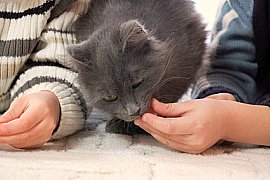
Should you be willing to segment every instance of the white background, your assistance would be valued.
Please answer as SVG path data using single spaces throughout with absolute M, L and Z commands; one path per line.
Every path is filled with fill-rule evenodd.
M 195 3 L 197 11 L 202 14 L 203 18 L 204 18 L 204 22 L 207 23 L 207 30 L 211 30 L 212 26 L 213 26 L 214 20 L 216 15 L 219 2 L 219 0 L 193 0 Z

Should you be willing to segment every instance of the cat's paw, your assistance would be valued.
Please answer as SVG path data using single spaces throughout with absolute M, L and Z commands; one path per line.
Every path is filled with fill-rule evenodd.
M 149 134 L 141 128 L 135 125 L 134 122 L 128 122 L 123 120 L 117 119 L 112 119 L 106 123 L 105 131 L 109 133 L 124 134 L 130 135 L 143 134 Z

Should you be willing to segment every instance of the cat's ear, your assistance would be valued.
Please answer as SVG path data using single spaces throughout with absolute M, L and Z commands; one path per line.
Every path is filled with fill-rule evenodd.
M 136 20 L 131 20 L 121 24 L 120 31 L 120 36 L 122 43 L 122 51 L 124 51 L 127 49 L 140 49 L 148 45 L 149 35 L 149 34 L 142 24 L 141 24 Z
M 84 43 L 70 45 L 66 47 L 67 54 L 69 55 L 67 62 L 67 67 L 77 70 L 80 66 L 85 66 L 89 67 L 91 66 L 93 62 L 92 61 L 92 56 L 89 49 L 87 49 L 87 42 L 82 42 Z
M 85 47 L 84 43 L 80 43 L 82 44 L 76 44 L 70 45 L 67 47 L 66 48 L 67 52 L 70 56 L 78 61 L 81 61 L 82 62 L 86 60 L 87 56 L 90 56 L 90 54 Z

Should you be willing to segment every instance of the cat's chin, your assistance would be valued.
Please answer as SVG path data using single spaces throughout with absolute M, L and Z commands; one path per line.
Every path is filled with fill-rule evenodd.
M 133 116 L 131 117 L 118 117 L 118 118 L 127 122 L 132 122 L 141 117 L 142 116 Z

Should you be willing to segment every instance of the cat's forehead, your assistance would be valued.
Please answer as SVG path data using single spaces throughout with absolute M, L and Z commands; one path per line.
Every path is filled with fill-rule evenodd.
M 106 60 L 116 59 L 120 60 L 123 59 L 124 54 L 122 53 L 120 45 L 114 42 L 108 38 L 105 38 L 99 41 L 100 42 L 95 43 L 96 45 L 95 52 L 96 50 L 97 58 L 104 58 Z
M 105 45 L 109 46 L 107 45 L 112 45 L 117 46 L 122 44 L 122 42 L 120 36 L 120 30 L 115 28 L 106 28 L 102 29 L 94 34 L 93 34 L 95 41 L 99 44 Z

